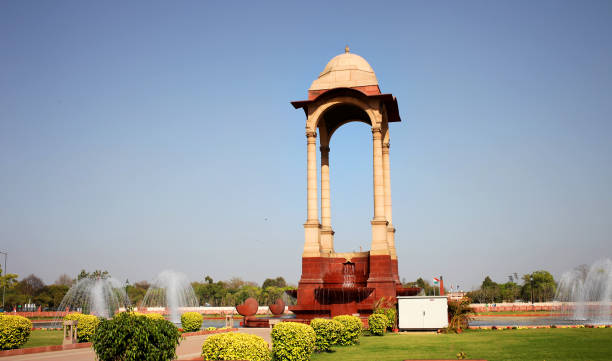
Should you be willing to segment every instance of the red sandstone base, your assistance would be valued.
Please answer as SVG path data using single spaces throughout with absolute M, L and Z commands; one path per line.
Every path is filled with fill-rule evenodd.
M 357 315 L 367 318 L 373 311 L 374 305 L 382 296 L 393 301 L 397 295 L 417 295 L 419 288 L 402 288 L 398 282 L 397 267 L 397 261 L 386 255 L 369 255 L 365 252 L 363 257 L 354 257 L 349 259 L 342 257 L 329 258 L 319 257 L 302 257 L 302 274 L 297 290 L 294 294 L 297 298 L 297 304 L 288 308 L 296 315 L 296 321 L 308 322 L 312 319 L 322 317 L 333 317 L 346 314 Z

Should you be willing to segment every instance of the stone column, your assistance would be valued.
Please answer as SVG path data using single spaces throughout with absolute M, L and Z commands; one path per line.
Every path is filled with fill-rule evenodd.
M 387 220 L 385 216 L 385 205 L 384 178 L 383 165 L 382 142 L 381 128 L 372 128 L 373 140 L 373 173 L 374 195 L 374 217 L 372 221 L 372 238 L 371 255 L 389 255 L 389 251 L 386 238 L 387 234 Z
M 392 263 L 392 271 L 396 283 L 400 283 L 398 272 L 397 255 L 395 244 L 395 229 L 392 223 L 392 209 L 391 192 L 390 169 L 390 161 L 389 157 L 390 147 L 390 143 L 387 141 L 383 143 L 382 151 L 383 159 L 384 185 L 385 195 L 385 216 L 388 222 L 387 229 L 387 242 Z M 387 135 L 384 139 L 388 139 Z
M 305 240 L 303 256 L 312 257 L 316 257 L 320 256 L 319 230 L 320 226 L 318 217 L 317 194 L 316 144 L 316 132 L 312 131 L 306 131 L 307 141 L 307 219 L 304 225 L 305 231 Z
M 388 227 L 387 240 L 389 247 L 389 249 L 392 259 L 398 258 L 397 257 L 395 249 L 393 233 L 395 232 L 392 222 L 392 209 L 391 192 L 390 169 L 390 161 L 389 157 L 390 143 L 387 142 L 382 145 L 382 149 L 384 182 L 384 199 L 385 217 L 388 222 Z
M 321 154 L 321 251 L 323 255 L 330 255 L 333 251 L 333 235 L 334 233 L 331 226 L 330 186 L 329 179 L 329 155 L 330 147 L 322 145 L 320 148 Z

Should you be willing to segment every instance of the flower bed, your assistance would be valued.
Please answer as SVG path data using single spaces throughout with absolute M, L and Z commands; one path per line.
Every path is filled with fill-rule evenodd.
M 513 326 L 469 326 L 468 329 L 473 330 L 505 330 L 528 329 L 539 329 L 558 328 L 562 329 L 573 328 L 612 328 L 612 325 L 597 325 L 581 324 L 579 325 L 545 325 Z

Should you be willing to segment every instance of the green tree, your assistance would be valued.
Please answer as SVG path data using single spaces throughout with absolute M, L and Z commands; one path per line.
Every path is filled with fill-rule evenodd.
M 98 278 L 105 279 L 110 277 L 110 275 L 108 271 L 96 270 L 95 271 L 90 273 L 83 269 L 82 269 L 80 273 L 78 275 L 76 280 L 80 280 L 86 278 L 96 279 Z
M 501 296 L 503 302 L 513 302 L 519 298 L 521 294 L 521 286 L 513 282 L 508 282 L 500 285 L 499 284 Z
M 522 297 L 525 301 L 542 302 L 553 301 L 557 286 L 553 276 L 547 271 L 539 270 L 523 276 L 523 284 L 521 292 Z
M 45 286 L 44 282 L 39 278 L 33 274 L 31 274 L 20 281 L 18 286 L 21 292 L 29 298 L 32 298 L 38 295 Z
M 488 276 L 486 276 L 481 285 L 480 290 L 482 294 L 481 296 L 484 302 L 489 303 L 501 302 L 502 300 L 500 286 L 495 282 Z
M 141 281 L 135 283 L 132 285 L 127 285 L 126 290 L 129 299 L 131 304 L 139 307 L 150 285 L 147 281 Z
M 272 286 L 280 288 L 283 288 L 287 286 L 285 279 L 282 277 L 278 277 L 274 279 L 270 278 L 265 279 L 265 280 L 262 285 L 262 289 L 265 289 Z

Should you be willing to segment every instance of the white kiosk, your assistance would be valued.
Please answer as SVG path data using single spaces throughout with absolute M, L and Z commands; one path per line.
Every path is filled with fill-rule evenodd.
M 398 328 L 401 330 L 434 330 L 444 328 L 448 326 L 448 305 L 446 296 L 398 296 Z

